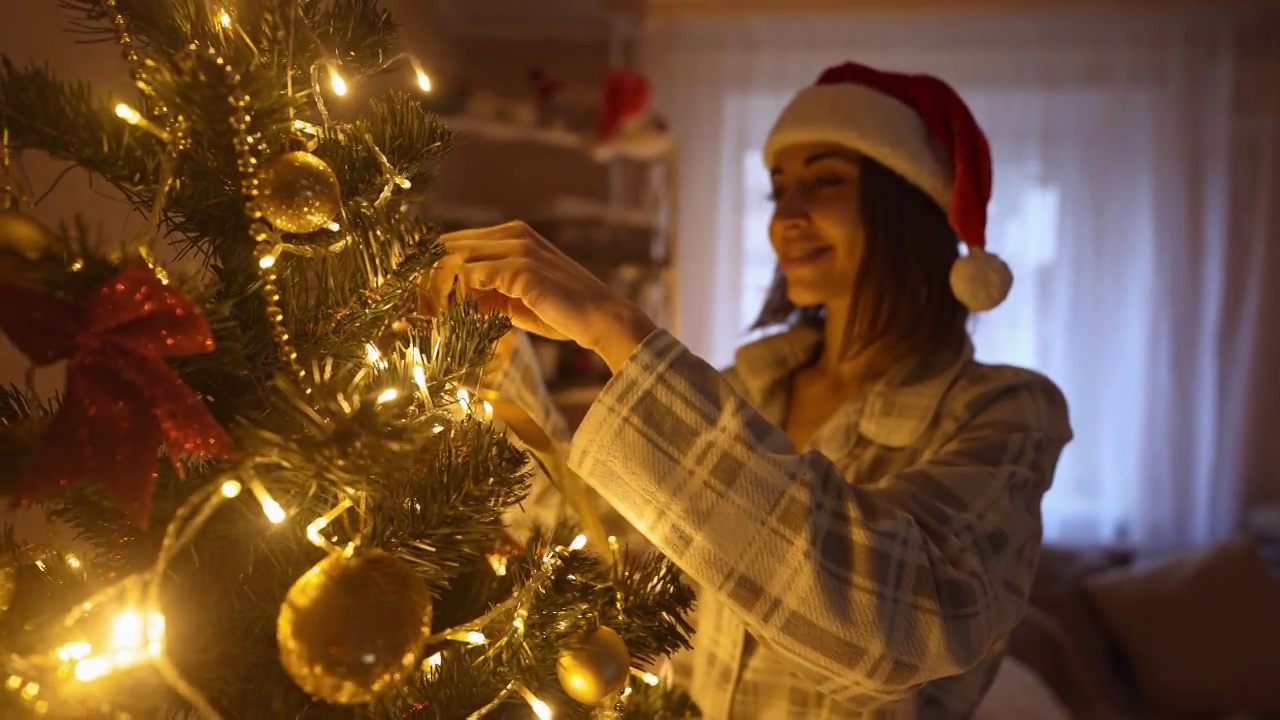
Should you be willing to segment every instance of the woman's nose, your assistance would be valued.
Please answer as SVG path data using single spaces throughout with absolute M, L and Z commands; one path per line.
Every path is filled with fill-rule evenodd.
M 780 194 L 775 200 L 774 218 L 779 221 L 787 223 L 800 223 L 808 220 L 809 212 L 808 201 L 802 192 L 796 189 L 789 189 Z

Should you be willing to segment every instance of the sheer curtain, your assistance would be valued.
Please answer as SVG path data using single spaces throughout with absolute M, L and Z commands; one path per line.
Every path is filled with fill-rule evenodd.
M 1276 379 L 1280 264 L 1280 137 L 1280 23 L 1275 12 L 1168 11 L 1157 12 L 996 14 L 962 11 L 892 15 L 860 13 L 652 19 L 641 45 L 663 109 L 681 138 L 681 334 L 694 349 L 719 365 L 730 362 L 771 276 L 773 259 L 765 237 L 767 180 L 758 151 L 774 117 L 796 89 L 811 82 L 823 67 L 850 58 L 892 69 L 939 74 L 958 86 L 991 136 L 996 175 L 988 242 L 1013 265 L 1018 280 L 1007 304 L 974 320 L 978 358 L 1043 370 L 1062 386 L 1070 401 L 1076 433 L 1045 503 L 1046 537 L 1058 542 L 1120 542 L 1155 548 L 1208 542 L 1234 530 L 1248 504 L 1280 500 L 1280 458 L 1268 434 L 1280 418 Z

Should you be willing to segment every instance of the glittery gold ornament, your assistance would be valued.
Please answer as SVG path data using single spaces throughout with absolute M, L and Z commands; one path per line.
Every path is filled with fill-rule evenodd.
M 266 162 L 257 175 L 258 187 L 257 202 L 264 218 L 279 230 L 292 233 L 309 233 L 328 226 L 341 210 L 341 196 L 339 182 L 334 172 L 323 160 L 305 151 L 295 151 L 280 155 Z
M 327 702 L 345 705 L 369 703 L 415 669 L 418 654 L 430 630 L 432 611 L 431 597 L 422 579 L 403 561 L 383 551 L 371 549 L 333 555 L 318 563 L 294 583 L 281 606 L 277 627 L 277 638 L 282 665 L 304 691 Z
M 557 676 L 565 693 L 578 702 L 588 705 L 597 705 L 612 693 L 619 692 L 625 687 L 630 670 L 630 658 L 628 648 L 620 636 L 610 628 L 602 626 L 585 633 L 571 641 L 571 646 L 561 652 L 557 661 Z

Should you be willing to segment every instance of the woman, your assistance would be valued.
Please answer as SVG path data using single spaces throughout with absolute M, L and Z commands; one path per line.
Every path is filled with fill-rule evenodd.
M 986 141 L 964 104 L 947 85 L 933 78 L 885 73 L 850 63 L 828 70 L 785 109 L 765 144 L 776 204 L 769 232 L 780 270 L 758 324 L 783 330 L 739 350 L 734 368 L 720 374 L 522 223 L 450 234 L 441 288 L 453 281 L 510 314 L 518 327 L 537 334 L 571 339 L 599 354 L 614 373 L 573 439 L 568 464 L 621 515 L 701 586 L 690 690 L 709 718 L 967 717 L 993 678 L 1008 635 L 1023 613 L 1040 546 L 1040 503 L 1070 432 L 1064 398 L 1050 381 L 1027 370 L 976 364 L 965 326 L 970 311 L 997 305 L 1012 281 L 1002 262 L 981 250 L 991 170 Z M 525 355 L 517 352 L 498 385 L 555 438 L 562 427 L 531 383 Z

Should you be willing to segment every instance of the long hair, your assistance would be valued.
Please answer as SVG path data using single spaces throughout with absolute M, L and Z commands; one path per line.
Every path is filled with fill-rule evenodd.
M 941 207 L 925 193 L 882 164 L 863 156 L 860 160 L 859 210 L 866 240 L 853 288 L 854 298 L 849 321 L 854 350 L 880 343 L 905 354 L 922 354 L 943 350 L 965 342 L 969 312 L 955 297 L 950 288 L 949 273 L 959 254 L 959 241 Z M 822 307 L 796 307 L 787 296 L 785 276 L 778 269 L 752 330 L 801 323 L 821 323 L 825 315 Z

